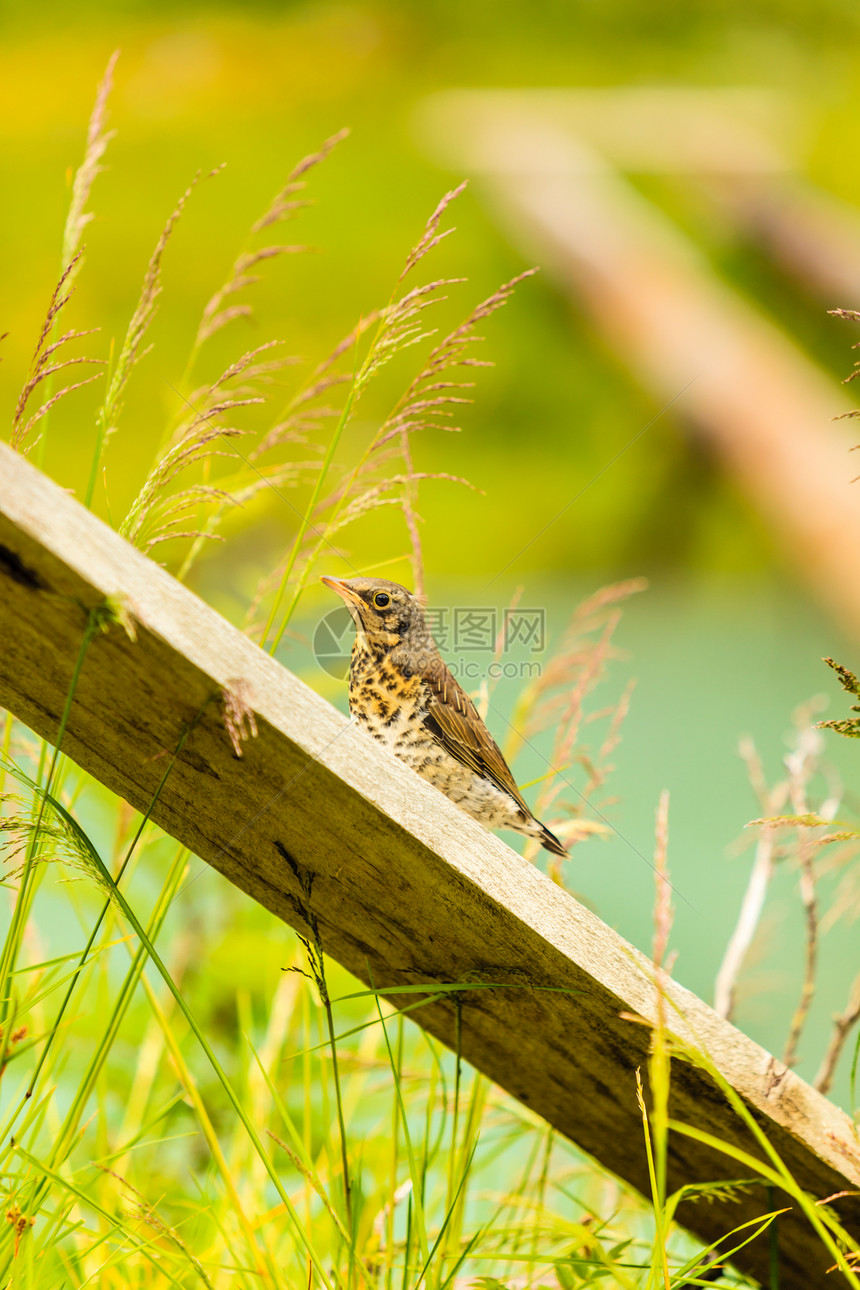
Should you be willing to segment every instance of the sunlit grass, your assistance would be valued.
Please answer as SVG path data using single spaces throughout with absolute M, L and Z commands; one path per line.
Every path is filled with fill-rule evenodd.
M 741 1102 L 701 1053 L 673 1051 L 665 1012 L 659 1008 L 650 1067 L 651 1106 L 642 1097 L 643 1151 L 653 1186 L 649 1204 L 625 1191 L 544 1124 L 411 1024 L 433 988 L 396 1010 L 373 990 L 361 990 L 330 962 L 308 909 L 309 938 L 288 937 L 267 915 L 227 899 L 198 901 L 192 857 L 78 771 L 61 752 L 77 678 L 92 639 L 106 620 L 135 632 L 127 608 L 108 604 L 89 616 L 54 748 L 36 740 L 6 715 L 0 766 L 10 919 L 0 954 L 0 1153 L 7 1221 L 0 1231 L 0 1284 L 16 1287 L 208 1286 L 444 1289 L 477 1281 L 491 1290 L 556 1282 L 565 1290 L 607 1281 L 641 1290 L 690 1280 L 749 1239 L 765 1239 L 777 1208 L 703 1252 L 674 1223 L 678 1200 L 753 1184 L 786 1192 L 805 1215 L 848 1284 L 857 1285 L 852 1240 L 794 1181 Z M 370 307 L 338 346 L 324 355 L 265 423 L 242 419 L 248 408 L 260 409 L 281 366 L 248 349 L 194 390 L 189 384 L 206 340 L 250 309 L 224 316 L 225 298 L 245 300 L 247 268 L 275 256 L 253 240 L 240 251 L 232 275 L 204 309 L 178 401 L 162 427 L 157 457 L 119 528 L 144 548 L 162 540 L 181 544 L 174 562 L 184 576 L 234 503 L 301 477 L 308 487 L 283 564 L 265 580 L 249 613 L 249 629 L 261 643 L 282 637 L 324 552 L 348 559 L 340 533 L 386 506 L 395 511 L 403 564 L 420 586 L 424 562 L 417 527 L 417 489 L 428 476 L 412 463 L 411 436 L 434 429 L 463 397 L 462 371 L 476 325 L 507 300 L 512 282 L 488 297 L 437 342 L 422 315 L 451 279 L 401 287 L 439 240 L 451 193 L 430 217 L 387 304 Z M 589 795 L 602 786 L 628 701 L 586 713 L 585 700 L 603 676 L 619 600 L 640 586 L 629 582 L 600 593 L 581 608 L 545 686 L 525 695 L 516 720 L 522 731 L 562 715 L 557 753 L 560 768 L 576 755 L 589 772 L 581 803 L 557 803 L 573 842 L 598 826 Z M 701 1131 L 668 1118 L 672 1060 L 679 1057 L 702 1064 L 758 1139 L 764 1161 L 730 1148 L 743 1178 L 667 1193 L 668 1132 L 720 1145 Z M 121 433 L 128 379 L 140 361 L 161 290 L 161 261 L 190 189 L 167 220 L 97 414 L 86 501 L 95 501 L 109 436 Z M 344 444 L 358 401 L 389 361 L 422 344 L 416 374 L 363 436 Z M 665 806 L 658 824 L 655 969 L 657 990 L 669 955 Z M 208 987 L 217 960 L 211 924 L 235 917 L 254 930 L 238 965 L 236 927 L 222 952 L 221 974 L 237 984 Z M 298 213 L 291 199 L 325 149 L 294 171 L 255 231 Z M 24 389 L 40 398 L 42 444 L 57 432 L 59 407 L 31 376 Z M 581 745 L 580 726 L 603 720 L 605 735 L 593 757 Z M 60 324 L 54 297 L 37 354 L 37 367 Z M 461 1008 L 475 982 L 435 986 Z M 83 169 L 91 174 L 105 135 L 93 131 Z M 152 808 L 192 727 L 169 753 Z M 561 796 L 556 781 L 544 787 L 548 804 Z

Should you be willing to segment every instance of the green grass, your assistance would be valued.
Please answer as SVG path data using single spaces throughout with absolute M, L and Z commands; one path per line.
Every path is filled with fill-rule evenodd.
M 302 942 L 243 897 L 212 889 L 221 879 L 190 881 L 192 857 L 90 782 L 60 755 L 55 764 L 56 789 L 75 811 L 39 785 L 40 746 L 15 726 L 13 771 L 20 790 L 18 843 L 24 845 L 18 875 L 6 879 L 11 896 L 28 913 L 27 936 L 15 919 L 7 931 L 1 1168 L 10 1220 L 0 1234 L 0 1275 L 9 1287 L 225 1285 L 418 1287 L 612 1284 L 645 1290 L 706 1269 L 708 1258 L 675 1224 L 677 1202 L 766 1183 L 805 1212 L 847 1285 L 859 1285 L 844 1256 L 858 1248 L 833 1217 L 798 1187 L 737 1095 L 700 1052 L 675 1049 L 664 1015 L 656 1030 L 640 1146 L 652 1167 L 652 1205 L 626 1191 L 546 1126 L 411 1024 L 422 997 L 399 1013 L 327 961 L 318 939 Z M 759 1142 L 761 1160 L 666 1116 L 673 1059 L 702 1064 Z M 713 1145 L 737 1161 L 738 1180 L 665 1191 L 666 1145 L 669 1131 Z M 51 906 L 74 870 L 87 876 L 74 893 L 84 950 L 43 957 L 42 938 L 58 918 Z M 720 1253 L 767 1236 L 772 1214 L 726 1234 Z M 93 814 L 109 843 L 104 855 L 77 817 Z M 467 1006 L 468 985 L 447 988 Z M 658 902 L 657 922 L 668 936 L 664 905 Z M 51 780 L 49 759 L 42 758 L 41 781 Z
M 679 1200 L 727 1191 L 725 1181 L 667 1193 L 668 1133 L 707 1136 L 668 1117 L 672 1060 L 701 1063 L 758 1139 L 765 1163 L 737 1150 L 738 1186 L 768 1186 L 788 1195 L 808 1219 L 845 1284 L 856 1286 L 857 1245 L 795 1183 L 743 1105 L 701 1053 L 673 1051 L 663 1015 L 655 1031 L 641 1149 L 653 1178 L 651 1199 L 636 1197 L 412 1023 L 424 1001 L 408 1001 L 400 1012 L 329 962 L 317 933 L 298 939 L 77 769 L 63 755 L 63 737 L 88 645 L 107 618 L 135 632 L 127 607 L 111 603 L 89 617 L 55 747 L 49 747 L 5 716 L 0 783 L 10 918 L 0 952 L 0 1155 L 7 1221 L 0 1230 L 0 1285 L 11 1287 L 310 1287 L 439 1290 L 474 1283 L 492 1290 L 524 1285 L 666 1287 L 703 1270 L 709 1256 L 674 1223 Z M 325 347 L 286 394 L 266 343 L 230 354 L 196 338 L 152 438 L 152 459 L 131 481 L 123 514 L 112 510 L 101 468 L 112 443 L 125 433 L 124 404 L 135 390 L 160 295 L 163 259 L 182 230 L 178 206 L 157 243 L 123 344 L 108 349 L 107 378 L 92 420 L 91 455 L 79 471 L 84 496 L 144 549 L 167 540 L 170 566 L 189 577 L 206 543 L 223 528 L 231 544 L 254 517 L 259 496 L 296 488 L 290 540 L 280 569 L 269 570 L 248 610 L 248 630 L 262 643 L 293 630 L 295 610 L 312 577 L 368 519 L 393 571 L 420 580 L 424 566 L 417 526 L 418 488 L 462 486 L 414 467 L 410 436 L 434 432 L 451 403 L 425 407 L 439 380 L 462 380 L 475 329 L 508 298 L 507 287 L 432 335 L 425 322 L 452 281 L 415 282 L 448 210 L 433 215 L 392 295 L 351 324 L 344 347 L 329 361 Z M 616 588 L 599 614 L 592 604 L 561 662 L 572 694 L 579 672 L 597 682 L 608 654 Z M 578 724 L 610 723 L 618 708 L 582 708 L 568 708 L 557 751 L 584 756 Z M 46 461 L 63 434 L 64 398 L 24 432 L 24 448 L 41 432 Z M 253 237 L 227 272 L 221 299 L 246 301 L 240 260 L 269 244 Z M 39 357 L 29 395 L 37 412 L 60 390 Z M 41 345 L 79 343 L 63 335 L 74 302 L 53 308 Z M 724 1234 L 728 1245 L 767 1239 L 777 1205 L 755 1225 Z M 657 967 L 665 963 L 671 922 L 659 887 Z M 523 729 L 554 696 L 532 694 L 516 720 Z M 457 1009 L 475 984 L 451 982 Z M 295 189 L 267 208 L 282 220 Z M 597 758 L 590 765 L 595 787 L 609 771 Z M 67 222 L 65 246 L 74 253 L 81 243 Z M 246 504 L 237 521 L 227 493 Z M 665 818 L 657 847 L 665 870 Z

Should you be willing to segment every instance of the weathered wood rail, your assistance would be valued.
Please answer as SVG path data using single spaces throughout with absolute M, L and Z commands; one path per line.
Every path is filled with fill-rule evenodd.
M 157 823 L 285 922 L 303 932 L 307 888 L 326 951 L 359 977 L 378 986 L 482 980 L 518 987 L 466 992 L 462 1004 L 462 1050 L 469 1061 L 624 1179 L 647 1193 L 648 1183 L 633 1073 L 647 1061 L 648 1029 L 621 1016 L 655 1017 L 654 975 L 647 959 L 554 884 L 381 749 L 297 679 L 5 445 L 0 445 L 0 703 L 47 739 L 54 739 L 89 612 L 110 596 L 122 598 L 138 624 L 135 643 L 118 624 L 92 641 L 79 679 L 62 747 L 76 762 L 138 809 L 147 809 L 164 767 L 163 752 L 174 748 L 183 729 L 222 688 L 240 690 L 256 716 L 259 733 L 236 758 L 217 702 L 208 703 L 152 812 Z M 669 1026 L 681 1039 L 706 1052 L 752 1110 L 797 1180 L 817 1199 L 860 1186 L 860 1148 L 848 1120 L 838 1109 L 682 987 L 669 983 Z M 755 1144 L 712 1080 L 692 1063 L 673 1063 L 672 1115 L 759 1155 Z M 831 1285 L 826 1253 L 802 1216 L 794 1209 L 779 1222 L 781 1289 Z M 733 1203 L 686 1204 L 679 1217 L 707 1241 L 784 1201 L 755 1187 Z M 669 1159 L 670 1185 L 738 1176 L 739 1167 L 724 1155 L 674 1134 Z M 420 1008 L 414 1019 L 449 1045 L 454 1040 L 455 1012 L 450 999 Z M 745 1248 L 737 1262 L 759 1278 L 767 1276 L 768 1248 L 762 1239 Z M 860 1229 L 860 1203 L 851 1196 L 836 1203 L 844 1222 Z

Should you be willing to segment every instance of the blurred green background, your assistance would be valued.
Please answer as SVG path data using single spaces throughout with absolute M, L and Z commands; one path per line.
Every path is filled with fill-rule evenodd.
M 122 340 L 158 230 L 193 174 L 226 163 L 223 173 L 197 188 L 168 248 L 153 350 L 133 376 L 120 431 L 109 446 L 98 512 L 118 521 L 140 487 L 177 400 L 199 313 L 295 161 L 345 124 L 353 133 L 311 177 L 309 207 L 283 239 L 310 244 L 314 253 L 274 262 L 254 291 L 255 319 L 221 335 L 205 360 L 211 377 L 221 361 L 273 336 L 309 365 L 320 359 L 363 314 L 386 301 L 407 253 L 442 193 L 465 176 L 440 169 L 417 142 L 413 110 L 425 95 L 448 86 L 769 86 L 784 93 L 804 122 L 803 166 L 811 183 L 860 206 L 860 173 L 854 163 L 860 110 L 860 11 L 854 3 L 670 3 L 652 7 L 622 0 L 539 3 L 98 3 L 58 4 L 5 0 L 0 9 L 0 172 L 0 279 L 3 291 L 0 403 L 11 413 L 60 267 L 61 229 L 97 83 L 113 48 L 121 48 L 109 124 L 117 131 L 92 196 L 85 265 L 68 318 L 74 327 L 101 327 L 89 351 L 106 357 L 111 339 Z M 581 844 L 565 871 L 566 883 L 644 949 L 651 938 L 653 815 L 660 789 L 672 791 L 670 864 L 676 888 L 677 977 L 706 998 L 734 919 L 750 860 L 726 855 L 746 821 L 759 814 L 736 751 L 740 735 L 752 734 L 772 775 L 778 774 L 792 708 L 824 690 L 835 716 L 845 707 L 819 658 L 830 653 L 851 665 L 857 651 L 801 586 L 760 518 L 704 447 L 692 444 L 675 408 L 663 414 L 593 331 L 590 320 L 542 274 L 522 284 L 511 304 L 483 328 L 494 369 L 478 372 L 475 404 L 462 413 L 462 435 L 424 435 L 415 446 L 417 468 L 465 476 L 480 492 L 439 480 L 421 488 L 430 602 L 504 606 L 521 583 L 527 603 L 545 605 L 556 639 L 575 601 L 607 580 L 646 575 L 652 589 L 631 604 L 618 637 L 629 657 L 614 661 L 604 703 L 638 677 L 607 810 L 616 836 Z M 672 185 L 637 181 L 696 241 L 716 272 L 792 333 L 837 382 L 850 370 L 852 334 L 824 311 L 860 301 L 813 299 Z M 793 872 L 781 871 L 739 1007 L 737 1022 L 778 1052 L 800 987 L 803 924 Z M 448 327 L 527 264 L 505 238 L 476 180 L 451 210 L 458 231 L 438 249 L 424 276 L 463 276 L 434 321 Z M 295 532 L 295 511 L 268 494 L 234 522 L 229 544 L 208 551 L 191 584 L 238 622 L 260 578 L 281 559 Z M 64 486 L 81 491 L 89 471 L 101 384 L 73 393 L 52 420 L 45 466 Z M 814 1074 L 833 1012 L 843 1007 L 858 965 L 856 925 L 844 921 L 827 935 L 817 1007 L 803 1047 L 802 1074 Z M 344 690 L 318 667 L 307 642 L 329 601 L 314 589 L 282 657 L 314 687 L 345 707 Z M 408 353 L 400 358 L 348 431 L 343 457 L 352 456 L 414 370 Z M 348 538 L 352 564 L 366 570 L 405 549 L 388 517 L 370 520 Z M 828 752 L 854 792 L 860 779 L 854 746 L 828 736 Z M 523 783 L 545 773 L 546 740 L 516 763 Z M 195 900 L 226 900 L 220 878 L 207 871 L 195 885 Z M 495 694 L 498 735 L 517 688 L 505 682 Z M 605 466 L 653 419 L 653 426 L 603 473 Z M 839 878 L 823 879 L 825 904 Z

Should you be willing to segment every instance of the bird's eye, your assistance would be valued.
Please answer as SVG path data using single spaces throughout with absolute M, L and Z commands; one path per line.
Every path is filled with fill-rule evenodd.
M 374 595 L 374 603 L 377 608 L 382 609 L 388 606 L 390 602 L 390 597 L 387 593 L 379 592 Z

